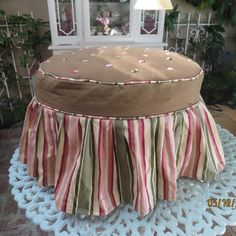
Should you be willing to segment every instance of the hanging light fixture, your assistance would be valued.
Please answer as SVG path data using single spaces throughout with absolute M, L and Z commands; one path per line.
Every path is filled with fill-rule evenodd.
M 136 5 L 135 3 L 134 9 L 147 10 L 164 10 L 173 9 L 173 7 L 171 3 L 171 0 L 137 0 Z

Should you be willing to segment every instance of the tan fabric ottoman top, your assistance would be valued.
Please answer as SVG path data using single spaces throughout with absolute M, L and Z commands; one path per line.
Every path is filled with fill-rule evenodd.
M 200 98 L 200 90 L 203 78 L 203 72 L 201 68 L 198 64 L 184 56 L 177 53 L 155 49 L 135 48 L 120 46 L 112 46 L 108 47 L 81 49 L 53 56 L 43 63 L 37 74 L 36 91 L 36 99 L 41 103 L 64 112 L 95 116 L 128 118 L 157 115 L 183 109 L 198 102 Z

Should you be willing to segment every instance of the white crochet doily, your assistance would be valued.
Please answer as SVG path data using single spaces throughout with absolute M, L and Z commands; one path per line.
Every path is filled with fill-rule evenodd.
M 215 181 L 210 184 L 184 178 L 178 180 L 177 202 L 159 201 L 154 210 L 146 217 L 140 218 L 130 205 L 122 205 L 113 212 L 104 218 L 94 217 L 72 216 L 56 210 L 53 192 L 53 188 L 39 187 L 35 179 L 27 175 L 25 165 L 20 163 L 18 159 L 18 148 L 15 152 L 11 160 L 11 165 L 9 169 L 9 181 L 12 186 L 12 193 L 19 207 L 26 210 L 26 216 L 38 224 L 43 231 L 54 232 L 55 235 L 82 235 L 102 235 L 106 236 L 115 235 L 122 235 L 126 236 L 133 235 L 156 235 L 160 236 L 165 235 L 191 236 L 200 235 L 208 236 L 221 235 L 225 232 L 226 226 L 232 226 L 236 224 L 236 138 L 226 130 L 219 127 L 220 136 L 223 143 L 226 161 L 225 169 L 220 174 Z M 219 207 L 210 207 L 207 205 L 213 203 L 207 200 L 211 198 L 215 198 Z M 232 204 L 228 207 L 224 200 L 225 199 Z

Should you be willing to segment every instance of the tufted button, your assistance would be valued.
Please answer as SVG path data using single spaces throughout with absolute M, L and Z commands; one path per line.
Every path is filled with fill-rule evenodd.
M 139 59 L 139 63 L 142 64 L 146 62 L 146 61 L 141 59 L 140 61 Z
M 130 71 L 133 73 L 138 73 L 139 71 L 139 69 L 137 68 L 133 69 Z
M 113 67 L 113 65 L 111 64 L 106 64 L 106 67 L 109 68 Z
M 173 71 L 175 69 L 172 67 L 167 67 L 168 72 L 169 71 Z
M 80 73 L 79 72 L 79 70 L 78 69 L 75 69 L 71 72 L 74 74 Z

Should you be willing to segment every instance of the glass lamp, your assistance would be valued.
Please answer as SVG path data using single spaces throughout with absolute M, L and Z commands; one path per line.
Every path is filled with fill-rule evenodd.
M 137 0 L 136 5 L 135 3 L 134 9 L 147 10 L 164 10 L 173 9 L 173 7 L 170 0 Z

